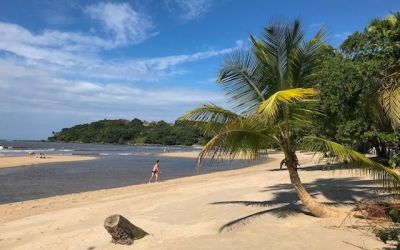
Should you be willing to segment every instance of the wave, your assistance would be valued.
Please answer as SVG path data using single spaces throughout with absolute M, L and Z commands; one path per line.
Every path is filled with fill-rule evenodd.
M 18 149 L 6 148 L 2 147 L 1 152 L 4 153 L 22 153 L 35 152 L 33 153 L 40 152 L 54 152 L 55 150 L 55 148 L 41 149 Z
M 118 155 L 125 156 L 133 155 L 135 153 L 118 153 Z

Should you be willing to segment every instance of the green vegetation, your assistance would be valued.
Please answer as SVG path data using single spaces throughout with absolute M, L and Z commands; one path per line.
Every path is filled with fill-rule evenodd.
M 374 20 L 364 33 L 357 33 L 349 37 L 343 44 L 341 50 L 336 50 L 325 45 L 323 39 L 325 33 L 321 30 L 306 42 L 299 20 L 289 24 L 283 23 L 275 23 L 265 28 L 261 39 L 250 36 L 252 48 L 250 51 L 238 51 L 228 56 L 219 73 L 218 83 L 223 87 L 233 104 L 233 111 L 214 105 L 204 105 L 182 116 L 180 120 L 193 122 L 206 134 L 213 137 L 204 147 L 199 156 L 201 160 L 245 155 L 251 158 L 261 157 L 268 147 L 280 148 L 285 155 L 285 161 L 290 179 L 303 205 L 313 214 L 318 217 L 327 217 L 341 215 L 342 213 L 315 200 L 307 191 L 302 184 L 297 170 L 298 162 L 296 151 L 302 149 L 317 152 L 322 152 L 331 157 L 333 162 L 345 162 L 352 167 L 359 168 L 363 173 L 371 175 L 387 188 L 399 188 L 400 176 L 396 171 L 370 159 L 355 150 L 360 149 L 365 150 L 371 145 L 376 145 L 380 151 L 386 151 L 388 145 L 381 136 L 395 131 L 400 126 L 400 84 L 398 72 L 399 15 L 397 14 L 389 20 Z M 393 33 L 386 29 L 397 29 Z
M 382 224 L 377 224 L 374 229 L 373 231 L 378 238 L 383 242 L 388 245 L 390 240 L 392 244 L 390 244 L 391 248 L 386 248 L 389 249 L 400 249 L 400 212 L 399 208 L 392 208 L 389 206 L 385 209 L 389 211 L 386 216 L 386 217 L 390 218 L 391 222 L 392 223 Z
M 70 128 L 64 128 L 59 132 L 53 133 L 53 136 L 48 138 L 49 141 L 77 142 L 90 143 L 107 143 L 130 144 L 151 144 L 174 145 L 183 145 L 204 144 L 205 139 L 197 128 L 187 122 L 182 122 L 178 121 L 173 124 L 170 124 L 163 121 L 147 123 L 135 118 L 131 121 L 119 119 L 121 120 L 103 120 L 85 124 L 77 125 Z
M 315 123 L 315 133 L 349 146 L 362 152 L 366 152 L 369 148 L 375 147 L 379 157 L 389 157 L 389 149 L 399 145 L 399 134 L 394 130 L 399 128 L 400 120 L 400 98 L 395 98 L 400 95 L 400 13 L 394 13 L 387 18 L 374 20 L 367 26 L 363 32 L 356 32 L 348 37 L 343 43 L 338 50 L 329 47 L 325 48 L 320 59 L 322 66 L 313 79 L 313 86 L 321 90 L 321 106 L 325 115 L 319 122 Z

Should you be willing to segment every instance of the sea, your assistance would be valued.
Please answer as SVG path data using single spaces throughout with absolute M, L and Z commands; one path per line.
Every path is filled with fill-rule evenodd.
M 43 198 L 59 195 L 107 189 L 147 183 L 153 166 L 156 160 L 160 160 L 160 166 L 161 170 L 160 181 L 212 172 L 246 167 L 254 164 L 258 161 L 237 160 L 211 163 L 196 169 L 196 159 L 191 158 L 165 157 L 158 155 L 163 152 L 185 152 L 198 151 L 199 147 L 179 146 L 160 146 L 93 144 L 32 141 L 0 141 L 0 162 L 8 156 L 26 156 L 30 152 L 37 154 L 42 153 L 46 156 L 57 155 L 69 155 L 96 156 L 97 160 L 38 164 L 31 167 L 0 168 L 0 204 Z

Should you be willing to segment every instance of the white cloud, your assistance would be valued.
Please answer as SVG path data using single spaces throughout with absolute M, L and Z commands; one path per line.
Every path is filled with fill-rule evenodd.
M 178 9 L 182 12 L 181 17 L 186 21 L 188 21 L 198 19 L 205 15 L 211 8 L 213 6 L 214 2 L 213 0 L 168 0 L 167 2 L 168 4 L 172 3 L 176 5 Z
M 2 38 L 1 41 L 4 42 L 13 42 L 18 41 L 19 43 L 40 46 L 44 46 L 57 49 L 63 48 L 68 51 L 84 50 L 92 48 L 110 48 L 113 46 L 113 42 L 95 36 L 85 35 L 79 33 L 69 32 L 62 32 L 55 30 L 45 30 L 36 34 L 35 34 L 24 28 L 16 24 L 0 22 L 0 34 Z
M 26 29 L 18 25 L 0 22 L 0 42 L 0 51 L 4 51 L 9 53 L 9 57 L 16 57 L 27 65 L 39 68 L 45 68 L 49 71 L 58 72 L 64 74 L 85 76 L 86 78 L 119 79 L 149 81 L 153 81 L 185 72 L 176 66 L 190 62 L 193 62 L 228 53 L 236 48 L 243 47 L 243 43 L 238 40 L 233 48 L 211 49 L 191 54 L 172 55 L 163 57 L 121 60 L 104 60 L 97 54 L 105 49 L 111 49 L 116 45 L 111 41 L 94 36 L 70 32 L 63 32 L 56 30 L 47 30 L 37 33 L 33 33 Z
M 351 32 L 341 32 L 343 33 L 338 33 L 331 36 L 334 39 L 342 41 L 346 39 L 347 39 L 347 37 L 351 35 Z
M 14 63 L 0 58 L 0 94 L 1 106 L 0 113 L 12 111 L 13 112 L 27 111 L 36 112 L 43 110 L 47 113 L 57 112 L 58 113 L 70 113 L 72 112 L 104 116 L 111 115 L 117 111 L 123 113 L 123 117 L 129 117 L 135 111 L 157 109 L 157 107 L 172 109 L 180 106 L 185 108 L 194 106 L 204 102 L 221 102 L 224 98 L 221 94 L 214 91 L 207 91 L 199 89 L 177 87 L 173 87 L 169 84 L 158 88 L 148 88 L 134 84 L 126 84 L 118 82 L 113 82 L 105 84 L 101 83 L 79 80 L 68 80 L 43 70 L 35 69 Z
M 103 78 L 110 78 L 131 80 L 154 81 L 170 76 L 182 73 L 183 71 L 176 67 L 179 65 L 202 60 L 221 55 L 227 54 L 239 48 L 244 48 L 244 42 L 238 39 L 235 46 L 228 48 L 218 49 L 220 50 L 212 49 L 191 54 L 172 55 L 170 56 L 150 58 L 114 62 L 100 63 L 90 68 L 92 69 L 85 69 L 86 74 L 91 73 Z
M 29 59 L 41 61 L 47 61 L 53 63 L 66 65 L 86 63 L 88 62 L 84 55 L 87 55 L 100 48 L 107 48 L 112 47 L 112 43 L 101 38 L 93 36 L 89 36 L 71 32 L 62 32 L 54 30 L 48 30 L 35 34 L 24 28 L 15 24 L 0 22 L 0 50 L 10 52 L 18 56 Z
M 201 60 L 220 55 L 229 53 L 233 51 L 236 47 L 232 48 L 228 48 L 219 50 L 215 50 L 211 49 L 206 51 L 194 53 L 195 54 L 186 54 L 169 56 L 142 60 L 136 61 L 138 64 L 142 63 L 146 65 L 154 68 L 158 70 L 163 70 L 168 68 L 172 66 L 175 66 L 179 64 Z
M 154 34 L 150 33 L 154 26 L 148 17 L 132 9 L 128 3 L 98 3 L 85 8 L 86 12 L 94 19 L 98 19 L 108 32 L 109 32 L 115 37 L 115 41 L 119 44 L 135 43 L 139 43 Z
M 163 119 L 171 121 L 189 109 L 205 102 L 223 103 L 223 94 L 193 86 L 177 87 L 171 76 L 186 73 L 185 64 L 225 54 L 243 46 L 243 42 L 239 41 L 232 48 L 212 49 L 191 53 L 149 58 L 119 59 L 104 59 L 101 52 L 123 49 L 121 46 L 137 43 L 149 36 L 150 26 L 141 31 L 136 29 L 135 23 L 140 24 L 144 19 L 126 4 L 122 4 L 118 10 L 123 12 L 121 19 L 111 21 L 112 15 L 104 15 L 101 20 L 112 36 L 100 36 L 94 33 L 68 32 L 48 29 L 34 32 L 14 23 L 0 22 L 0 116 L 11 122 L 0 124 L 0 138 L 14 138 L 9 134 L 13 131 L 14 135 L 22 134 L 12 128 L 12 120 L 18 121 L 18 117 L 30 117 L 24 129 L 30 130 L 30 124 L 37 124 L 34 138 L 46 138 L 50 128 L 54 130 L 78 122 L 84 122 L 107 118 L 127 118 L 138 117 L 142 119 L 154 120 Z M 104 12 L 111 11 L 105 7 Z
M 133 10 L 128 3 L 123 3 L 116 4 L 108 3 L 100 3 L 98 4 L 89 6 L 86 10 L 93 18 L 98 19 L 107 30 L 111 33 L 111 37 L 106 38 L 75 32 L 64 32 L 56 30 L 45 30 L 34 33 L 16 24 L 0 22 L 0 49 L 31 60 L 40 61 L 64 66 L 83 65 L 93 64 L 97 60 L 96 53 L 100 50 L 108 49 L 113 49 L 131 44 L 136 44 L 141 42 L 145 39 L 154 34 L 150 33 L 153 25 L 149 19 L 142 14 Z

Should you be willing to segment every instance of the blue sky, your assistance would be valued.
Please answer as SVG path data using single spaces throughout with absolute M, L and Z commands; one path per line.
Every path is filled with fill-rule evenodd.
M 363 29 L 372 18 L 386 16 L 392 11 L 400 11 L 400 2 L 396 0 L 307 1 L 303 0 L 258 1 L 220 0 L 145 0 L 140 1 L 46 0 L 0 0 L 0 139 L 46 139 L 51 133 L 65 127 L 106 118 L 118 118 L 131 119 L 135 117 L 150 121 L 163 119 L 171 122 L 186 111 L 203 103 L 212 102 L 226 106 L 224 96 L 214 81 L 224 56 L 234 50 L 247 47 L 249 34 L 258 35 L 267 23 L 277 18 L 291 20 L 299 16 L 308 35 L 312 35 L 323 24 L 328 30 L 327 42 L 337 47 L 351 32 Z

